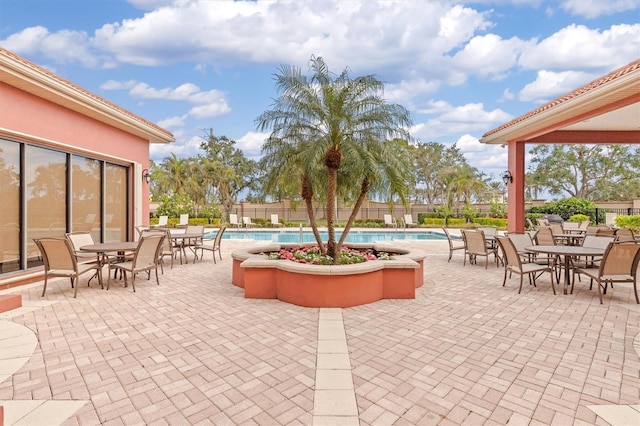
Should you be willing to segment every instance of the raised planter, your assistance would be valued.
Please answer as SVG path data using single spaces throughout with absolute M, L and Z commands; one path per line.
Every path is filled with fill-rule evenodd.
M 232 252 L 233 264 L 232 281 L 234 285 L 244 288 L 245 298 L 276 299 L 304 307 L 334 307 L 345 308 L 374 302 L 383 299 L 415 299 L 415 289 L 423 285 L 423 263 L 425 256 L 422 252 L 405 250 L 380 244 L 348 244 L 354 248 L 373 248 L 378 251 L 386 251 L 396 253 L 391 260 L 378 260 L 350 265 L 312 265 L 297 263 L 287 260 L 269 260 L 263 253 L 280 250 L 280 248 L 298 246 L 294 244 L 275 244 Z

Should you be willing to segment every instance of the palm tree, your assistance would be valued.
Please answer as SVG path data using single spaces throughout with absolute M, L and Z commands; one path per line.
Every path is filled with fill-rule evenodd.
M 402 178 L 407 169 L 403 160 L 391 147 L 398 146 L 390 140 L 396 137 L 409 139 L 408 128 L 411 124 L 410 114 L 404 107 L 394 104 L 387 104 L 383 97 L 383 83 L 372 76 L 351 78 L 348 68 L 336 76 L 331 73 L 321 57 L 312 56 L 310 62 L 312 73 L 310 77 L 304 76 L 299 68 L 283 65 L 276 76 L 276 86 L 280 94 L 270 109 L 259 116 L 255 121 L 261 131 L 272 128 L 272 133 L 263 147 L 263 152 L 272 166 L 268 173 L 287 171 L 300 182 L 302 194 L 318 244 L 325 250 L 319 235 L 313 214 L 314 190 L 324 182 L 328 235 L 326 254 L 335 258 L 366 195 L 373 188 L 399 194 L 405 200 L 407 187 Z M 339 243 L 335 237 L 335 206 L 339 191 L 356 197 L 356 203 Z

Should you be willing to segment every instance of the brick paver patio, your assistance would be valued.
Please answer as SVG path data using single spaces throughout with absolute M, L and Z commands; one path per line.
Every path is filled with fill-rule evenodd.
M 22 294 L 24 307 L 0 315 L 0 345 L 4 325 L 9 322 L 25 327 L 37 336 L 36 348 L 15 373 L 0 383 L 0 405 L 5 404 L 5 420 L 15 419 L 29 402 L 37 402 L 57 416 L 44 417 L 44 424 L 84 425 L 193 424 L 280 424 L 441 425 L 632 424 L 640 419 L 640 311 L 628 286 L 617 285 L 600 306 L 596 290 L 589 291 L 587 282 L 578 283 L 574 295 L 553 295 L 546 275 L 533 287 L 526 284 L 518 296 L 517 276 L 501 287 L 503 268 L 462 265 L 462 253 L 456 252 L 448 264 L 447 241 L 398 241 L 397 246 L 418 248 L 427 253 L 424 287 L 418 290 L 416 300 L 386 300 L 356 308 L 329 310 L 302 308 L 277 301 L 244 299 L 242 290 L 231 284 L 231 252 L 252 242 L 222 241 L 223 260 L 214 265 L 210 257 L 201 262 L 165 268 L 160 287 L 142 278 L 136 282 L 136 293 L 116 282 L 108 292 L 94 284 L 88 289 L 84 277 L 75 300 L 67 279 L 52 281 L 43 299 L 41 282 L 1 292 Z M 73 404 L 64 417 L 64 403 Z M 355 408 L 347 400 L 355 393 Z

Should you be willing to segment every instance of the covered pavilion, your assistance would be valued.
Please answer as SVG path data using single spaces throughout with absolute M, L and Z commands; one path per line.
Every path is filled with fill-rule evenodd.
M 527 144 L 640 144 L 640 58 L 630 63 L 612 72 L 485 133 L 480 140 L 481 143 L 502 145 L 508 147 L 508 171 L 513 180 L 508 185 L 508 231 L 522 231 L 525 227 L 525 157 Z

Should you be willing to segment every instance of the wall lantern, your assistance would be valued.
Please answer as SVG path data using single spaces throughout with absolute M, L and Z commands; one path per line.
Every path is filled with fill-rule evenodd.
M 148 184 L 150 183 L 151 177 L 151 176 L 148 169 L 144 169 L 142 172 L 142 180 Z
M 510 171 L 509 172 L 508 170 L 504 172 L 502 176 L 502 179 L 506 186 L 507 185 L 513 182 L 513 177 Z

